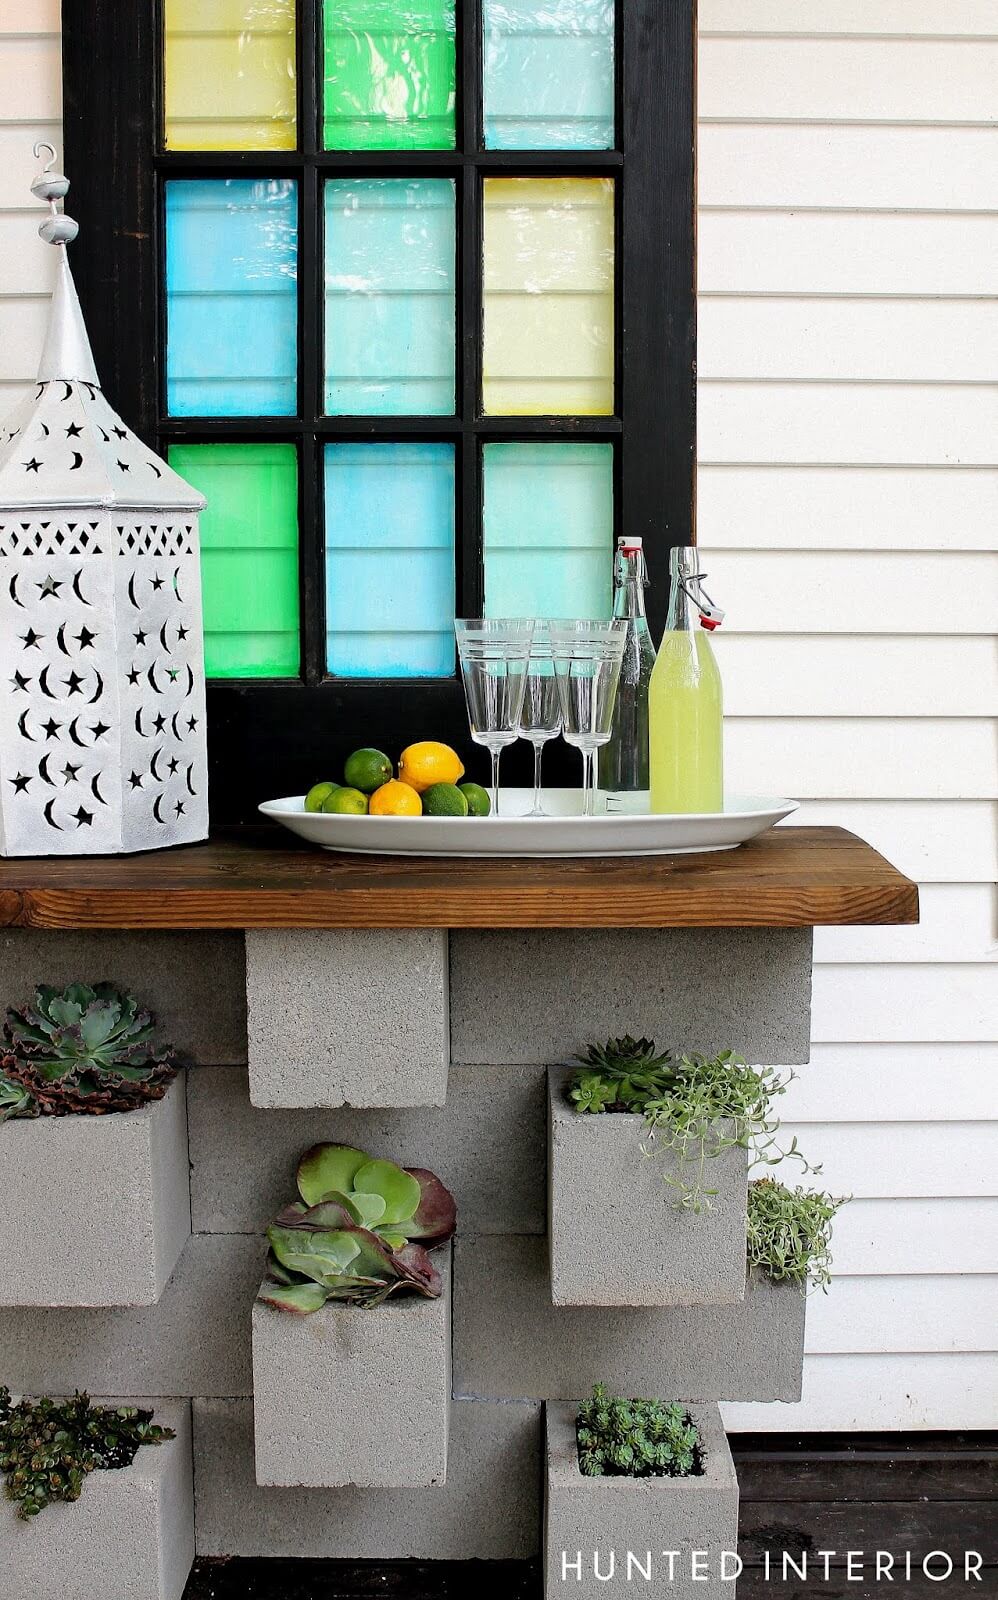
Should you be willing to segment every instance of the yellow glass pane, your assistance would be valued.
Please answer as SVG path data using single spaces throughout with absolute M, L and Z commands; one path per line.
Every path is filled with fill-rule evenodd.
M 483 409 L 489 415 L 610 415 L 614 407 L 614 181 L 594 178 L 515 178 L 484 181 L 484 308 Z
M 165 0 L 165 143 L 171 150 L 283 150 L 296 148 L 296 0 Z

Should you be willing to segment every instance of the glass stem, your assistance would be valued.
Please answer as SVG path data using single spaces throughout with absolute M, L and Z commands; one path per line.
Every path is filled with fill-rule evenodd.
M 499 765 L 501 753 L 501 748 L 492 748 L 490 752 L 492 772 L 491 783 L 491 807 L 493 816 L 497 816 L 499 807 Z
M 534 741 L 534 788 L 533 811 L 536 816 L 542 814 L 541 796 L 542 792 L 542 770 L 543 748 L 544 741 Z
M 584 768 L 584 815 L 590 818 L 593 814 L 594 751 L 586 748 L 583 752 Z

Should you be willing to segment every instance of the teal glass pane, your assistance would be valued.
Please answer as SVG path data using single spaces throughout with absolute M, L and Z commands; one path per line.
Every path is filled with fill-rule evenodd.
M 297 409 L 297 193 L 293 179 L 176 179 L 166 184 L 167 406 L 172 416 L 217 416 L 294 415 Z
M 325 409 L 331 415 L 453 414 L 455 407 L 455 328 L 456 190 L 451 179 L 355 179 L 329 181 L 325 191 L 326 248 Z
M 613 527 L 613 446 L 601 443 L 511 443 L 487 445 L 484 451 L 484 614 L 488 617 L 605 618 L 611 614 Z
M 454 672 L 455 550 L 455 464 L 453 447 L 444 443 L 339 444 L 327 445 L 325 455 L 327 669 L 335 675 L 363 678 L 446 677 Z
M 605 149 L 615 145 L 614 0 L 483 0 L 485 145 L 493 149 Z

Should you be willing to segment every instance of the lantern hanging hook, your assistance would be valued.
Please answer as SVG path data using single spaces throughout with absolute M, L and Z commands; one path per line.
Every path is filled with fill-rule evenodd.
M 58 158 L 56 148 L 47 141 L 37 141 L 33 148 L 34 157 L 39 160 L 43 152 L 47 152 L 49 157 L 42 171 L 31 184 L 31 193 L 48 204 L 50 214 L 39 227 L 39 234 L 46 242 L 64 246 L 75 239 L 80 231 L 78 223 L 58 210 L 57 202 L 65 199 L 70 187 L 69 180 L 60 172 L 53 170 Z

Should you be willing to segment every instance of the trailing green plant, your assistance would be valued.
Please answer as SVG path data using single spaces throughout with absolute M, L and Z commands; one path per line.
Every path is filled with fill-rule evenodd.
M 589 1400 L 580 1404 L 576 1425 L 579 1468 L 584 1476 L 684 1477 L 703 1473 L 704 1453 L 699 1429 L 684 1405 L 645 1399 L 612 1398 L 603 1384 L 596 1384 Z
M 443 1284 L 428 1252 L 451 1238 L 457 1221 L 453 1196 L 433 1173 L 421 1168 L 403 1168 L 346 1145 L 320 1144 L 307 1151 L 296 1172 L 300 1200 L 283 1209 L 266 1233 L 270 1243 L 266 1277 L 258 1298 L 277 1309 L 301 1315 L 311 1314 L 333 1300 L 374 1308 L 395 1292 L 412 1291 L 430 1299 L 439 1297 Z
M 164 1096 L 180 1065 L 172 1049 L 154 1045 L 155 1019 L 132 997 L 103 982 L 93 987 L 77 983 L 62 990 L 40 985 L 30 1006 L 7 1011 L 3 1035 L 8 1052 L 0 1067 L 0 1118 L 99 1114 L 131 1110 Z
M 569 1099 L 579 1113 L 628 1112 L 642 1110 L 649 1097 L 664 1091 L 671 1072 L 672 1058 L 669 1052 L 658 1054 L 654 1043 L 646 1038 L 637 1040 L 627 1035 L 621 1038 L 608 1040 L 605 1045 L 591 1045 L 585 1056 L 575 1057 L 583 1066 L 575 1072 L 568 1088 Z
M 48 1399 L 12 1401 L 8 1388 L 0 1386 L 0 1470 L 5 1476 L 5 1497 L 17 1503 L 17 1516 L 24 1521 L 34 1517 L 52 1502 L 79 1500 L 86 1476 L 97 1469 L 121 1469 L 131 1464 L 141 1446 L 156 1445 L 175 1437 L 172 1430 L 153 1424 L 153 1412 L 126 1406 L 111 1408 L 93 1406 L 86 1394 L 78 1393 L 70 1402 Z
M 826 1289 L 831 1280 L 831 1226 L 837 1211 L 848 1199 L 834 1197 L 827 1193 L 788 1188 L 773 1178 L 763 1178 L 749 1184 L 747 1220 L 747 1248 L 749 1265 L 763 1272 L 774 1282 L 793 1281 L 806 1294 L 809 1287 Z

